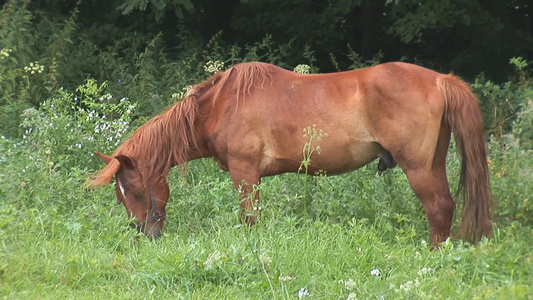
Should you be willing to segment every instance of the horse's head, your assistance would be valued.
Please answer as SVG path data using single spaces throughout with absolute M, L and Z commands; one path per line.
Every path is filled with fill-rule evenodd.
M 166 215 L 165 209 L 169 196 L 169 188 L 165 178 L 161 178 L 150 183 L 142 174 L 135 159 L 123 155 L 119 155 L 114 157 L 108 156 L 98 153 L 98 156 L 108 165 L 116 159 L 120 165 L 115 174 L 116 183 L 115 188 L 117 203 L 122 203 L 125 207 L 130 218 L 136 218 L 137 222 L 130 225 L 142 232 L 150 239 L 160 237 L 162 232 Z

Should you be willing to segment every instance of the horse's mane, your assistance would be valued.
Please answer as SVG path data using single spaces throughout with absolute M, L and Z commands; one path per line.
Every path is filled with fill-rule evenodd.
M 112 156 L 124 155 L 135 159 L 139 165 L 146 180 L 152 181 L 167 175 L 168 170 L 174 165 L 188 162 L 187 154 L 190 148 L 199 149 L 198 139 L 194 123 L 198 116 L 198 106 L 197 99 L 209 91 L 213 102 L 221 95 L 223 89 L 228 88 L 234 92 L 237 100 L 235 104 L 237 109 L 239 102 L 244 100 L 245 96 L 251 94 L 252 88 L 263 88 L 267 80 L 272 81 L 271 73 L 276 67 L 265 63 L 254 62 L 235 65 L 226 71 L 217 73 L 208 80 L 194 86 L 183 100 L 172 105 L 166 111 L 150 120 L 135 131 L 130 138 L 116 149 Z M 112 159 L 99 173 L 94 176 L 90 183 L 94 186 L 102 186 L 108 184 L 121 166 L 117 159 Z
M 244 100 L 245 96 L 251 94 L 252 88 L 258 88 L 262 89 L 267 81 L 272 82 L 272 73 L 279 68 L 273 65 L 259 62 L 251 62 L 247 63 L 242 63 L 234 66 L 222 73 L 217 74 L 213 78 L 220 74 L 220 78 L 217 84 L 217 86 L 213 93 L 213 98 L 216 102 L 222 90 L 229 82 L 233 81 L 233 84 L 230 88 L 235 92 L 236 98 L 235 104 L 237 109 L 240 102 Z M 235 78 L 231 75 L 235 73 Z

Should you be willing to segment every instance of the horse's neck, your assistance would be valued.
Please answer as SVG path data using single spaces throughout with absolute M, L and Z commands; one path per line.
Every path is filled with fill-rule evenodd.
M 210 157 L 212 156 L 204 147 L 200 146 L 201 149 L 198 150 L 194 149 L 194 151 L 190 148 L 187 154 L 187 160 L 183 161 L 172 161 L 170 164 L 170 168 L 188 163 L 190 161 L 206 157 Z

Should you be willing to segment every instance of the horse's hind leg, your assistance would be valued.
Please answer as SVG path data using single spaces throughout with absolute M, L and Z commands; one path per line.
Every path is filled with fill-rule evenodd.
M 449 237 L 452 224 L 453 215 L 455 210 L 455 204 L 450 193 L 444 169 L 437 170 L 425 169 L 410 169 L 405 171 L 406 175 L 413 190 L 420 200 L 423 206 L 429 223 L 431 242 L 434 246 L 445 240 Z
M 426 151 L 418 151 L 411 149 L 414 153 L 408 159 L 404 156 L 397 157 L 398 164 L 402 167 L 414 192 L 420 200 L 424 208 L 429 223 L 430 229 L 431 243 L 436 246 L 441 242 L 445 241 L 450 235 L 455 205 L 450 192 L 445 167 L 445 162 L 447 150 L 449 143 L 449 131 L 443 130 L 439 136 L 437 145 L 433 153 Z M 433 160 L 429 159 L 433 154 Z M 431 153 L 428 158 L 428 153 Z

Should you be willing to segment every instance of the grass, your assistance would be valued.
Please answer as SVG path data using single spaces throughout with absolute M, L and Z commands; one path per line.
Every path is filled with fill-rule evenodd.
M 496 217 L 494 237 L 473 246 L 452 239 L 435 251 L 429 251 L 427 223 L 420 204 L 410 189 L 404 175 L 398 168 L 379 174 L 374 164 L 349 174 L 335 177 L 316 177 L 308 180 L 309 195 L 302 195 L 305 177 L 289 174 L 264 179 L 261 188 L 263 216 L 258 225 L 250 229 L 239 224 L 236 212 L 240 203 L 227 174 L 219 170 L 211 159 L 192 162 L 189 173 L 183 178 L 171 172 L 172 188 L 164 237 L 153 243 L 130 229 L 123 206 L 116 205 L 112 186 L 94 191 L 85 189 L 83 182 L 91 171 L 72 168 L 65 172 L 50 170 L 47 161 L 28 165 L 22 154 L 0 159 L 0 235 L 0 296 L 6 299 L 223 299 L 531 299 L 533 295 L 533 230 L 527 218 L 511 218 L 509 207 L 526 201 L 531 190 L 531 151 L 521 156 L 509 155 L 512 161 L 494 159 L 491 167 L 495 197 L 504 201 L 497 210 L 507 217 Z M 458 162 L 453 153 L 448 167 L 452 182 L 456 181 Z M 309 213 L 303 212 L 305 196 L 309 196 Z
M 312 299 L 347 299 L 351 293 L 361 299 L 435 299 L 448 298 L 453 299 L 496 298 L 526 299 L 532 295 L 532 257 L 530 246 L 533 242 L 533 230 L 514 223 L 503 230 L 497 226 L 494 238 L 473 247 L 450 241 L 432 253 L 422 241 L 427 237 L 424 231 L 407 236 L 380 223 L 364 224 L 355 221 L 344 226 L 317 219 L 294 220 L 290 218 L 280 219 L 265 217 L 257 227 L 250 231 L 244 227 L 231 226 L 230 222 L 209 222 L 199 226 L 183 221 L 167 230 L 164 238 L 157 242 L 150 242 L 143 238 L 136 240 L 134 232 L 126 229 L 121 210 L 116 207 L 108 212 L 106 221 L 97 225 L 86 219 L 73 220 L 65 216 L 22 222 L 17 229 L 6 232 L 3 228 L 5 238 L 1 248 L 1 294 L 8 299 L 102 298 L 139 299 L 156 297 L 174 299 L 295 299 L 302 288 L 308 290 Z M 233 219 L 233 212 L 221 213 L 226 219 Z M 71 226 L 72 222 L 88 222 L 80 227 Z M 370 270 L 379 269 L 380 276 L 372 276 Z M 38 215 L 37 211 L 20 214 Z

